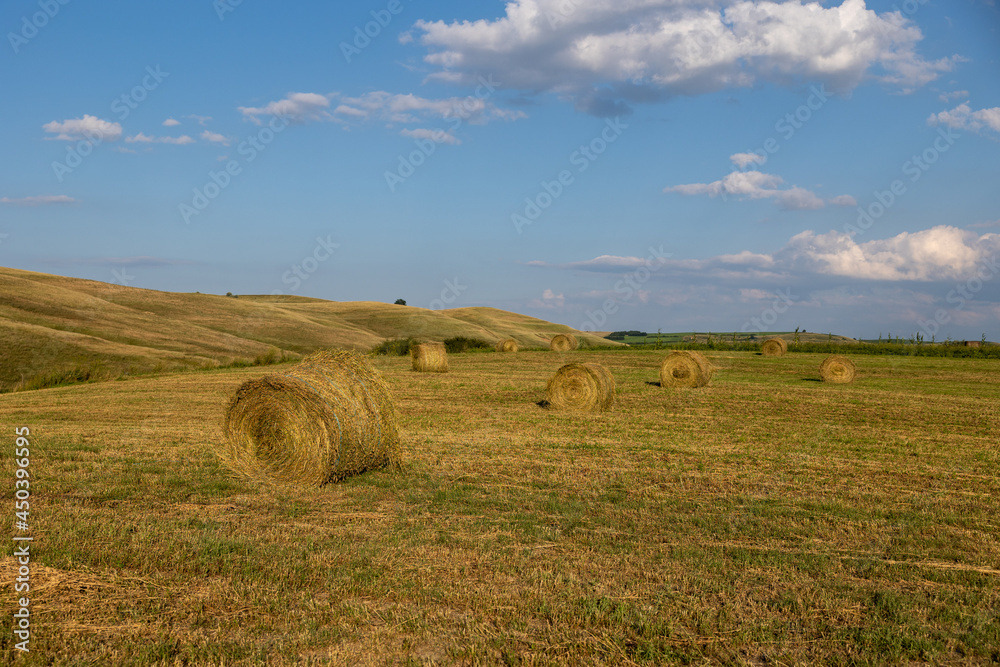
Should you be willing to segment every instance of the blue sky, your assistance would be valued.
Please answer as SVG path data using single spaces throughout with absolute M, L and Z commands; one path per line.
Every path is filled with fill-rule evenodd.
M 868 337 L 888 334 L 1000 340 L 1000 192 L 1000 8 L 985 0 L 814 3 L 713 0 L 523 0 L 471 3 L 394 0 L 359 3 L 182 0 L 172 3 L 15 0 L 0 7 L 1 45 L 0 265 L 170 291 L 298 294 L 336 300 L 406 301 L 420 307 L 494 306 L 592 330 L 808 330 Z

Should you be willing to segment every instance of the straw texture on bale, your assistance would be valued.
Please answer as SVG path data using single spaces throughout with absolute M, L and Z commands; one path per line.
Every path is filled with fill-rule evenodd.
M 332 350 L 314 353 L 285 373 L 268 375 L 247 381 L 236 390 L 226 410 L 223 427 L 226 445 L 222 456 L 233 469 L 252 478 L 296 485 L 318 486 L 369 470 L 400 465 L 399 440 L 395 409 L 390 393 L 380 375 L 364 357 L 352 352 Z
M 827 382 L 841 384 L 853 383 L 856 373 L 856 368 L 854 362 L 850 359 L 841 355 L 831 355 L 824 360 L 820 367 L 820 374 L 822 382 Z
M 571 334 L 558 334 L 550 340 L 550 349 L 554 351 L 564 351 L 575 350 L 578 345 L 577 339 Z
M 774 337 L 764 341 L 761 347 L 762 354 L 765 356 L 782 356 L 787 353 L 788 346 L 787 341 L 781 338 Z
M 511 338 L 507 338 L 497 342 L 495 348 L 497 352 L 517 352 L 519 348 L 515 339 Z
M 571 363 L 561 367 L 548 382 L 546 388 L 546 400 L 549 406 L 556 409 L 601 412 L 609 410 L 614 403 L 615 382 L 609 371 L 602 365 L 595 363 Z
M 696 351 L 674 351 L 663 360 L 660 369 L 660 383 L 662 387 L 702 387 L 708 385 L 712 377 L 713 367 L 703 355 Z
M 412 363 L 412 370 L 420 372 L 433 372 L 444 373 L 448 371 L 448 363 L 446 346 L 440 342 L 431 342 L 429 343 L 423 343 L 411 346 L 410 351 Z

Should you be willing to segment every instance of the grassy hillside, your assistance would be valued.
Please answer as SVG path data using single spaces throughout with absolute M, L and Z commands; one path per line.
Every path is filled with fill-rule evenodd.
M 78 380 L 192 368 L 201 368 L 293 357 L 324 347 L 368 349 L 388 338 L 407 337 L 441 340 L 459 335 L 492 341 L 512 335 L 525 347 L 544 346 L 555 333 L 572 332 L 590 344 L 608 344 L 603 339 L 552 323 L 491 308 L 468 308 L 440 311 L 372 302 L 334 302 L 295 296 L 242 296 L 235 298 L 203 294 L 168 293 L 0 267 L 0 391 Z

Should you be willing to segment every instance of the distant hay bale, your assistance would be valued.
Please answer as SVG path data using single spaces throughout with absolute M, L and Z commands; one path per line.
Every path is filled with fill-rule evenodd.
M 412 370 L 420 372 L 434 372 L 443 373 L 448 372 L 447 350 L 444 344 L 440 342 L 431 342 L 412 345 L 410 351 L 412 363 Z
M 575 350 L 578 345 L 577 339 L 571 334 L 558 334 L 550 340 L 550 350 L 555 351 L 566 351 Z
M 507 338 L 497 342 L 495 348 L 497 352 L 517 352 L 519 348 L 515 339 L 511 338 Z
M 764 341 L 761 347 L 761 351 L 764 356 L 782 356 L 787 353 L 788 347 L 787 341 L 781 338 L 773 337 Z
M 571 363 L 561 367 L 548 382 L 546 388 L 546 400 L 549 406 L 556 409 L 601 412 L 609 410 L 614 403 L 615 382 L 609 371 L 602 365 L 595 363 Z
M 234 470 L 254 479 L 309 486 L 318 486 L 369 470 L 400 465 L 399 440 L 395 409 L 390 393 L 380 375 L 364 357 L 352 352 L 334 350 L 314 353 L 285 373 L 268 375 L 242 383 L 232 397 L 226 410 L 223 427 L 226 445 L 221 456 Z
M 856 374 L 856 366 L 852 360 L 842 355 L 829 355 L 822 363 L 820 367 L 820 374 L 822 382 L 827 382 L 839 384 L 847 384 L 853 382 Z
M 660 383 L 662 387 L 689 387 L 696 388 L 708 385 L 712 377 L 713 367 L 703 355 L 696 351 L 674 351 L 663 360 L 660 369 Z

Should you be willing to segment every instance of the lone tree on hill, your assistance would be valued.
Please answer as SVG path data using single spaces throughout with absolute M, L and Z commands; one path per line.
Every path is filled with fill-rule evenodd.
M 405 306 L 406 305 L 406 301 L 403 299 L 397 299 L 394 303 L 394 305 L 401 305 Z

